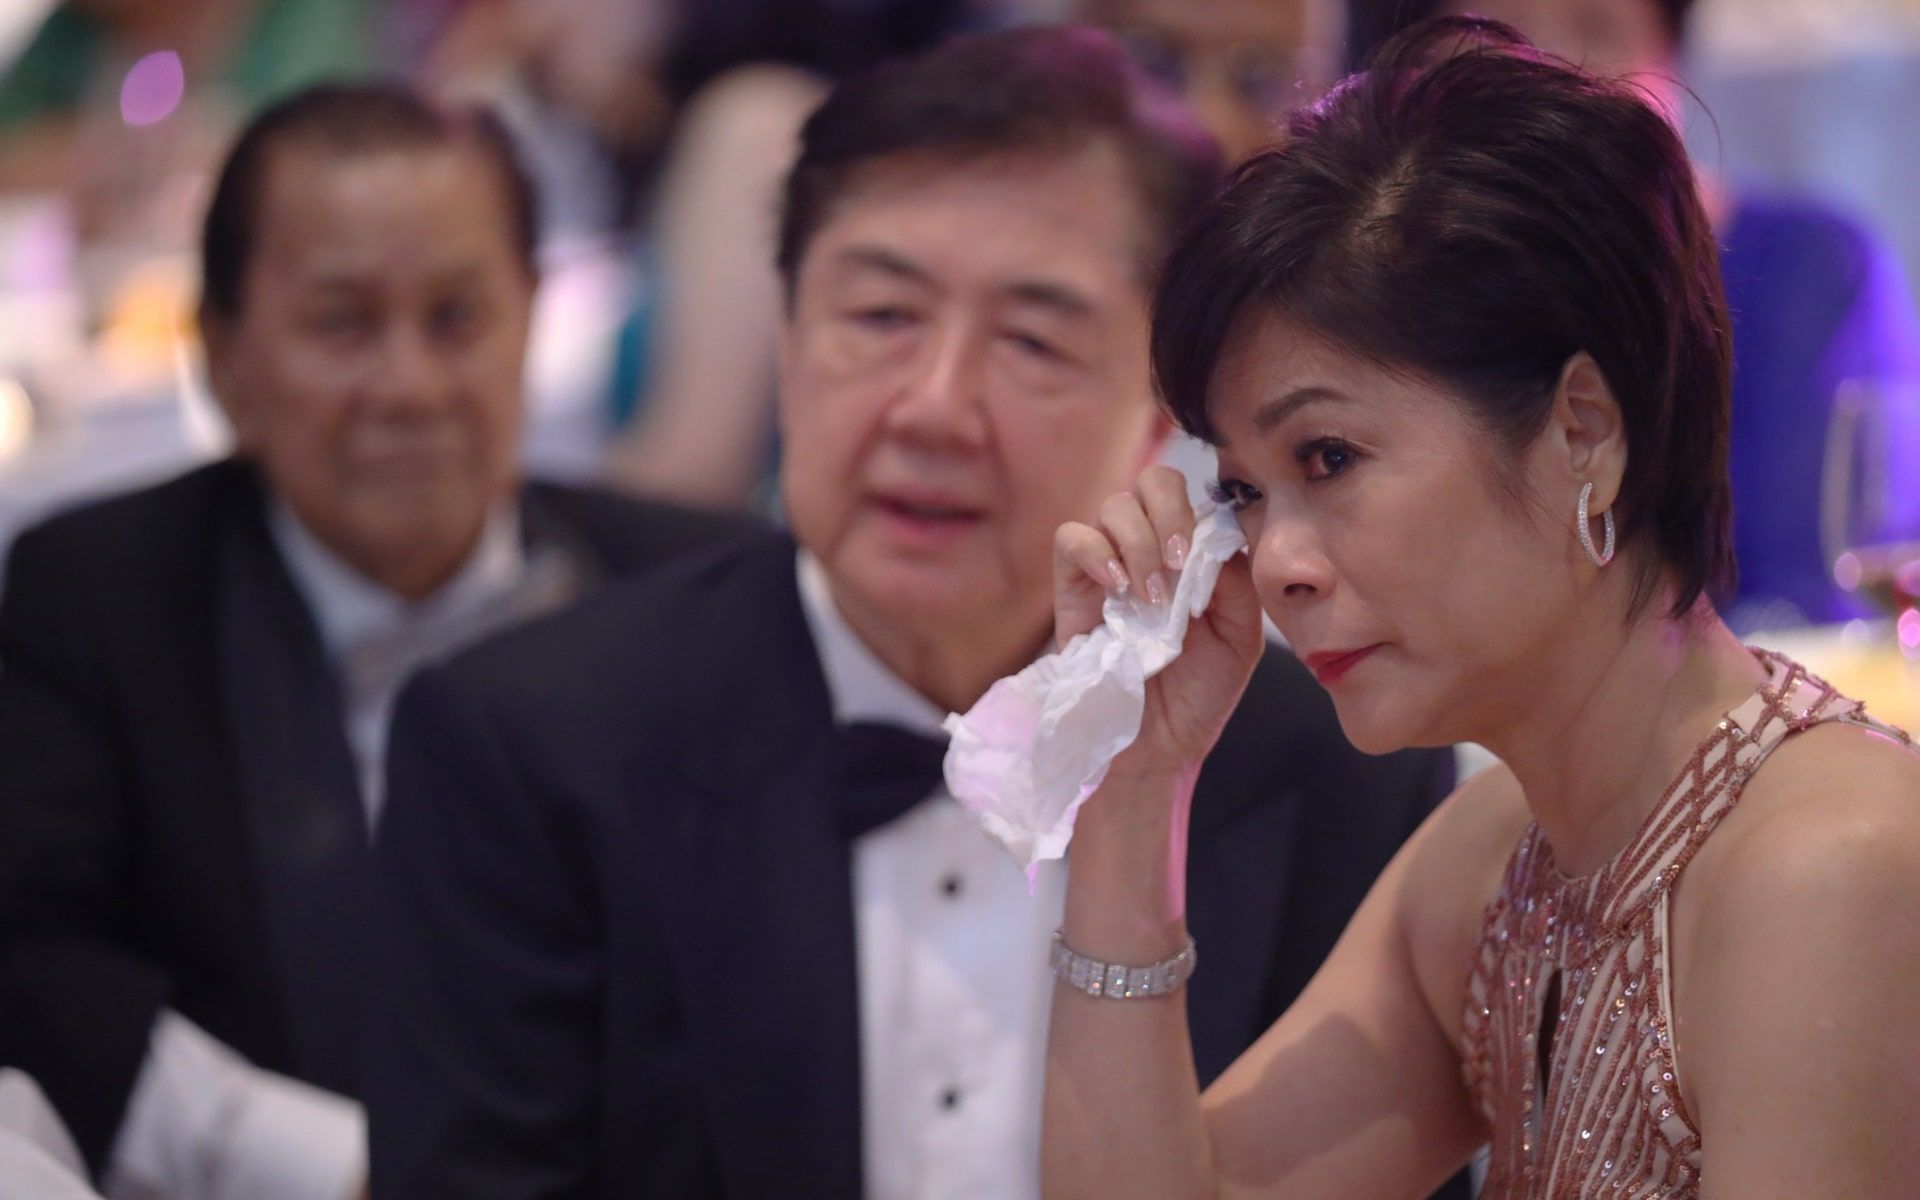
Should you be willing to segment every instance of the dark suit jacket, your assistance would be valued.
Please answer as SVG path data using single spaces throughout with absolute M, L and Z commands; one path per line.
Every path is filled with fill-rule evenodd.
M 374 1194 L 411 1200 L 572 1197 L 774 1200 L 858 1197 L 862 1184 L 859 1050 L 850 846 L 835 826 L 828 695 L 797 593 L 792 542 L 774 539 L 689 562 L 609 591 L 575 612 L 519 630 L 417 677 L 400 703 L 377 860 L 389 947 L 368 1079 Z M 1211 1080 L 1286 1007 L 1323 958 L 1376 873 L 1451 784 L 1451 755 L 1437 751 L 1363 757 L 1343 739 L 1327 698 L 1292 658 L 1275 652 L 1263 664 L 1199 781 L 1190 839 L 1189 919 L 1205 958 L 1189 995 L 1194 1050 L 1202 1079 Z
M 45 1088 L 96 1169 L 106 1154 L 145 1053 L 156 1010 L 170 1006 L 265 1067 L 351 1094 L 358 1051 L 339 1042 L 355 1034 L 366 971 L 359 957 L 370 853 L 337 693 L 313 620 L 272 544 L 258 478 L 248 467 L 228 461 L 61 517 L 20 536 L 12 552 L 0 617 L 0 1064 L 26 1068 Z M 522 524 L 529 543 L 561 549 L 583 583 L 630 572 L 739 529 L 736 522 L 573 488 L 533 484 L 523 493 Z

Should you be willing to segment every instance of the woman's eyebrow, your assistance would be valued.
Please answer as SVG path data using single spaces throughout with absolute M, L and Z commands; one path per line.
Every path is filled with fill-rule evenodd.
M 1348 398 L 1344 394 L 1324 386 L 1308 385 L 1261 402 L 1252 419 L 1255 431 L 1262 435 L 1269 433 L 1302 408 L 1316 402 L 1345 402 Z

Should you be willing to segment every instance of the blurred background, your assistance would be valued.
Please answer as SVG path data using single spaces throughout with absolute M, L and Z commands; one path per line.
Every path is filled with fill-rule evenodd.
M 1237 156 L 1259 147 L 1280 120 L 1407 22 L 1446 6 L 1430 0 L 969 0 L 0 0 L 0 546 L 32 519 L 81 499 L 153 480 L 225 452 L 229 437 L 205 392 L 194 324 L 199 226 L 211 174 L 238 122 L 264 101 L 322 77 L 401 76 L 437 98 L 488 104 L 504 116 L 541 188 L 543 269 L 528 383 L 528 467 L 548 477 L 610 479 L 630 489 L 721 507 L 773 508 L 776 443 L 770 407 L 779 300 L 770 266 L 774 196 L 801 121 L 833 79 L 953 33 L 1039 20 L 1081 19 L 1114 27 L 1149 69 L 1183 91 Z M 1736 494 L 1749 506 L 1766 480 L 1794 478 L 1789 504 L 1829 566 L 1850 557 L 1835 604 L 1772 593 L 1731 599 L 1736 627 L 1777 640 L 1809 627 L 1920 652 L 1920 550 L 1894 493 L 1920 466 L 1889 429 L 1920 410 L 1911 280 L 1919 277 L 1920 0 L 1493 0 L 1449 6 L 1541 22 L 1536 38 L 1573 57 L 1594 58 L 1646 14 L 1688 11 L 1674 61 L 1687 86 L 1675 104 L 1702 171 L 1730 196 L 1776 198 L 1831 217 L 1842 252 L 1813 245 L 1790 225 L 1727 224 L 1747 260 L 1766 263 L 1755 307 L 1779 303 L 1785 334 L 1735 312 L 1741 336 L 1764 347 L 1825 316 L 1806 308 L 1846 304 L 1850 315 L 1802 374 L 1761 367 L 1781 394 L 1753 437 L 1818 450 L 1818 471 L 1778 465 L 1736 445 Z M 1765 576 L 1770 542 L 1742 542 L 1743 569 Z

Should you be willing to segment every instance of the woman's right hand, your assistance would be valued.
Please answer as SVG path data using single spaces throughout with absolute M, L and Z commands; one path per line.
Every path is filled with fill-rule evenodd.
M 1114 761 L 1108 778 L 1190 776 L 1211 749 L 1244 690 L 1264 648 L 1262 616 L 1244 553 L 1225 563 L 1207 611 L 1189 623 L 1181 656 L 1148 682 L 1141 732 L 1131 747 Z M 1184 477 L 1172 468 L 1156 464 L 1142 473 L 1133 491 L 1114 494 L 1102 505 L 1096 525 L 1071 522 L 1060 527 L 1055 539 L 1056 640 L 1060 646 L 1101 623 L 1103 602 L 1110 591 L 1126 588 L 1148 603 L 1171 603 L 1175 582 L 1192 542 L 1195 519 Z

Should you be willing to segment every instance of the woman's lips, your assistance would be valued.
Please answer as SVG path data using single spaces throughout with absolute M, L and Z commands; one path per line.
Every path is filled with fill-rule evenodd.
M 1325 651 L 1306 656 L 1303 661 L 1323 686 L 1329 686 L 1338 681 L 1362 661 L 1384 645 L 1375 644 L 1360 649 L 1341 651 Z

